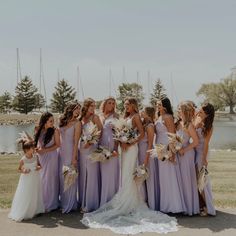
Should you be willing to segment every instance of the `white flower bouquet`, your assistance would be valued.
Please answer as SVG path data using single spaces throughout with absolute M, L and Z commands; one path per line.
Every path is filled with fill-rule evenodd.
M 64 165 L 62 170 L 64 178 L 64 192 L 72 186 L 76 181 L 78 176 L 78 172 L 76 168 L 72 166 L 66 166 Z
M 135 167 L 135 172 L 133 173 L 134 179 L 136 183 L 141 184 L 143 182 L 149 177 L 148 170 L 144 165 L 139 165 L 136 169 Z
M 169 160 L 172 155 L 171 151 L 168 148 L 168 146 L 161 144 L 155 144 L 153 149 L 146 151 L 149 152 L 151 157 L 154 158 L 156 158 L 162 161 L 164 161 Z
M 102 146 L 100 146 L 92 152 L 89 158 L 92 162 L 105 162 L 111 159 L 113 156 L 112 152 L 107 148 Z
M 168 150 L 169 148 L 171 152 L 175 154 L 176 153 L 182 148 L 183 142 L 183 137 L 180 136 L 176 134 L 172 133 L 170 133 L 169 132 L 167 133 L 168 137 L 169 144 L 168 145 Z
M 125 119 L 114 119 L 111 124 L 112 125 L 113 135 L 114 140 L 116 140 L 122 143 L 130 143 L 130 144 L 136 141 L 138 137 L 138 134 L 136 129 L 133 129 L 131 125 L 129 125 Z
M 197 183 L 199 192 L 202 193 L 202 192 L 208 181 L 208 177 L 209 173 L 206 167 L 204 166 L 203 166 L 200 171 L 198 175 Z
M 81 139 L 81 140 L 86 143 L 85 144 L 89 143 L 87 144 L 94 144 L 98 143 L 98 142 L 100 138 L 101 131 L 99 130 L 98 129 L 97 124 L 96 126 L 93 122 L 89 122 L 88 126 L 88 130 L 85 132 L 83 131 Z

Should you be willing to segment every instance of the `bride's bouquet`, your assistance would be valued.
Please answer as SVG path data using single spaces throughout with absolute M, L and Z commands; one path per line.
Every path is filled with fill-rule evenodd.
M 206 167 L 204 166 L 203 166 L 200 171 L 198 175 L 198 178 L 197 183 L 199 192 L 202 193 L 202 192 L 208 181 L 208 175 L 209 173 Z
M 83 131 L 81 139 L 81 140 L 86 143 L 85 144 L 89 143 L 87 144 L 96 144 L 99 140 L 101 132 L 102 131 L 98 130 L 97 124 L 96 126 L 93 122 L 89 122 L 88 126 L 88 130 L 84 131 Z
M 132 125 L 128 124 L 126 120 L 124 119 L 114 119 L 111 124 L 113 132 L 113 136 L 114 140 L 116 140 L 122 143 L 130 143 L 130 144 L 136 141 L 138 137 L 138 135 L 137 130 L 132 128 Z
M 171 151 L 168 148 L 168 146 L 161 144 L 155 144 L 153 149 L 146 151 L 149 152 L 151 157 L 154 158 L 156 158 L 162 161 L 164 161 L 169 160 L 172 155 Z
M 76 182 L 78 176 L 78 172 L 76 168 L 72 166 L 66 166 L 64 165 L 62 170 L 64 178 L 64 192 L 71 186 Z
M 175 154 L 182 148 L 183 141 L 183 137 L 180 136 L 176 134 L 172 133 L 170 133 L 169 132 L 167 133 L 168 137 L 169 144 L 168 145 L 168 150 L 169 148 L 171 152 Z
M 148 170 L 144 165 L 139 165 L 136 169 L 135 167 L 135 172 L 133 173 L 134 179 L 137 184 L 141 184 L 143 182 L 149 177 Z
M 90 155 L 89 159 L 93 162 L 105 162 L 111 159 L 113 156 L 112 152 L 107 148 L 102 146 L 98 146 L 98 148 L 93 151 Z

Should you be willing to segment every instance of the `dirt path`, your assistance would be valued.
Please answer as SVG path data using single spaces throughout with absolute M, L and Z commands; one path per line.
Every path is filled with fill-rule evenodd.
M 117 235 L 108 230 L 100 230 L 88 229 L 81 224 L 80 220 L 82 216 L 78 213 L 72 213 L 67 215 L 63 215 L 59 212 L 54 212 L 47 214 L 42 215 L 37 217 L 30 221 L 26 221 L 21 223 L 17 223 L 10 220 L 7 217 L 9 210 L 0 210 L 0 236 L 84 236 L 113 236 Z M 197 216 L 193 217 L 177 216 L 178 221 L 179 225 L 179 230 L 178 232 L 167 234 L 173 236 L 208 236 L 212 235 L 216 236 L 220 235 L 225 236 L 236 236 L 236 209 L 222 209 L 217 211 L 217 217 L 201 217 Z M 150 233 L 146 233 L 141 236 L 153 236 L 159 234 Z

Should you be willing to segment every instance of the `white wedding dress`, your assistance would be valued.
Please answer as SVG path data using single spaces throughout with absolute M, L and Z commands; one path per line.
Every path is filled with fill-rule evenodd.
M 24 163 L 24 167 L 27 169 L 30 169 L 30 173 L 26 174 L 21 174 L 17 188 L 15 193 L 10 212 L 8 217 L 16 221 L 20 221 L 29 219 L 33 218 L 37 214 L 45 212 L 44 203 L 43 205 L 42 186 L 39 171 L 35 170 L 37 166 L 37 156 L 35 155 L 30 159 L 28 159 L 24 156 L 22 159 Z
M 137 165 L 138 150 L 138 146 L 135 144 L 130 147 L 127 151 L 123 152 L 121 157 L 122 167 L 121 171 L 122 173 L 122 179 L 121 188 L 111 201 L 105 204 L 97 210 L 90 213 L 84 214 L 83 218 L 81 221 L 83 224 L 91 228 L 102 228 L 109 229 L 116 233 L 121 234 L 135 234 L 143 232 L 149 232 L 166 233 L 170 232 L 177 231 L 177 220 L 174 218 L 160 212 L 154 211 L 149 209 L 147 205 L 143 200 L 139 193 L 138 188 L 133 178 L 133 173 Z M 131 122 L 130 118 L 127 122 Z

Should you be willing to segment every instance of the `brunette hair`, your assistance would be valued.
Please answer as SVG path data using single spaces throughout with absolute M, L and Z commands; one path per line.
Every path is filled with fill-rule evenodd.
M 86 115 L 88 111 L 88 110 L 92 103 L 95 103 L 95 100 L 91 98 L 88 98 L 84 100 L 83 106 L 81 111 L 81 115 L 79 119 L 81 122 L 82 120 Z
M 203 130 L 203 134 L 205 137 L 209 133 L 213 126 L 214 117 L 215 115 L 215 110 L 213 105 L 209 103 L 205 103 L 202 107 L 203 110 L 206 115 L 206 117 L 203 122 L 204 123 Z
M 40 135 L 45 125 L 49 119 L 50 118 L 54 116 L 49 112 L 46 112 L 42 114 L 40 118 L 39 125 L 39 126 L 36 132 L 35 137 L 35 145 L 37 146 Z M 54 134 L 55 130 L 55 128 L 48 128 L 45 135 L 43 142 L 44 146 L 46 146 L 51 140 Z
M 73 114 L 74 110 L 82 106 L 76 101 L 72 101 L 74 102 L 70 102 L 66 107 L 63 114 L 60 118 L 59 127 L 63 127 L 66 126 L 73 117 Z

